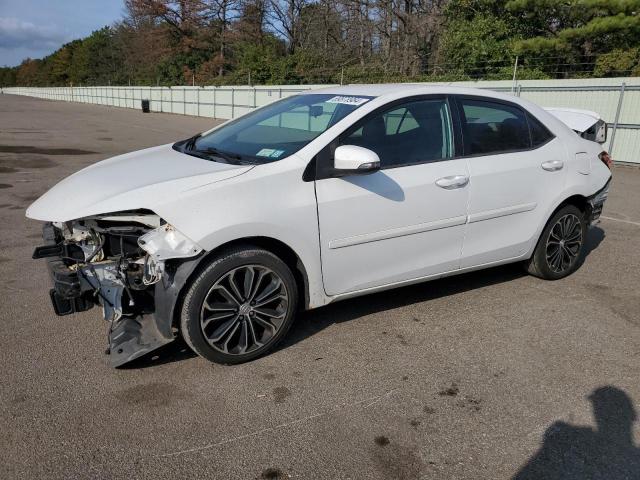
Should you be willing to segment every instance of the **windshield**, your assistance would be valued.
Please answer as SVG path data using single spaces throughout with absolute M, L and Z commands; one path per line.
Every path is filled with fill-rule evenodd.
M 174 147 L 182 152 L 209 159 L 229 163 L 248 163 L 255 164 L 271 162 L 284 158 L 296 152 L 330 127 L 374 97 L 358 96 L 343 96 L 331 94 L 308 94 L 289 97 L 254 111 L 208 134 L 177 143 Z

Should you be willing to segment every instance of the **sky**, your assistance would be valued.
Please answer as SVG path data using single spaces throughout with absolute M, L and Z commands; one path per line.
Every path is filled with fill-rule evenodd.
M 74 39 L 81 38 L 100 28 L 111 24 L 122 17 L 123 7 L 123 0 L 0 0 L 0 66 L 16 66 L 25 58 L 41 58 L 51 53 L 64 44 Z

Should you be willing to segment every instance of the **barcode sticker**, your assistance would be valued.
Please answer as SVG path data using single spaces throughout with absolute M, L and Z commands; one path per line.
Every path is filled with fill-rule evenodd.
M 363 104 L 370 100 L 369 98 L 358 97 L 350 96 L 336 96 L 326 101 L 326 103 L 335 103 L 351 105 L 358 106 Z

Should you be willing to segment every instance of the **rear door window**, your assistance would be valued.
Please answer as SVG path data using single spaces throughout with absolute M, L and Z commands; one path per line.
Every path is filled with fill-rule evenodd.
M 528 122 L 524 113 L 520 108 L 501 103 L 481 100 L 462 98 L 460 102 L 461 107 L 461 117 L 465 155 L 482 155 L 529 149 L 531 145 Z

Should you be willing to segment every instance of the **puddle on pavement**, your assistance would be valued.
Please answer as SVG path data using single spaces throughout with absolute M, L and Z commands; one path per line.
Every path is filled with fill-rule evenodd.
M 85 155 L 99 153 L 93 151 L 69 148 L 52 148 L 17 145 L 0 145 L 0 152 L 9 153 L 26 154 L 24 153 L 51 155 Z
M 278 404 L 283 403 L 285 402 L 286 398 L 290 396 L 291 394 L 290 390 L 288 388 L 280 386 L 273 389 L 274 398 L 274 402 Z
M 25 129 L 27 130 L 8 130 L 4 131 L 4 133 L 9 134 L 24 134 L 43 133 L 48 133 L 48 132 L 40 130 L 31 130 Z
M 40 193 L 32 193 L 34 194 L 22 195 L 20 196 L 20 200 L 21 199 L 28 202 L 32 202 L 38 199 L 41 195 Z
M 17 172 L 20 168 L 35 169 L 51 168 L 59 164 L 55 161 L 42 156 L 21 157 L 17 155 L 13 157 L 0 158 L 0 173 L 12 173 Z
M 261 474 L 261 478 L 265 480 L 280 480 L 285 478 L 284 474 L 280 469 L 276 468 L 266 468 Z

